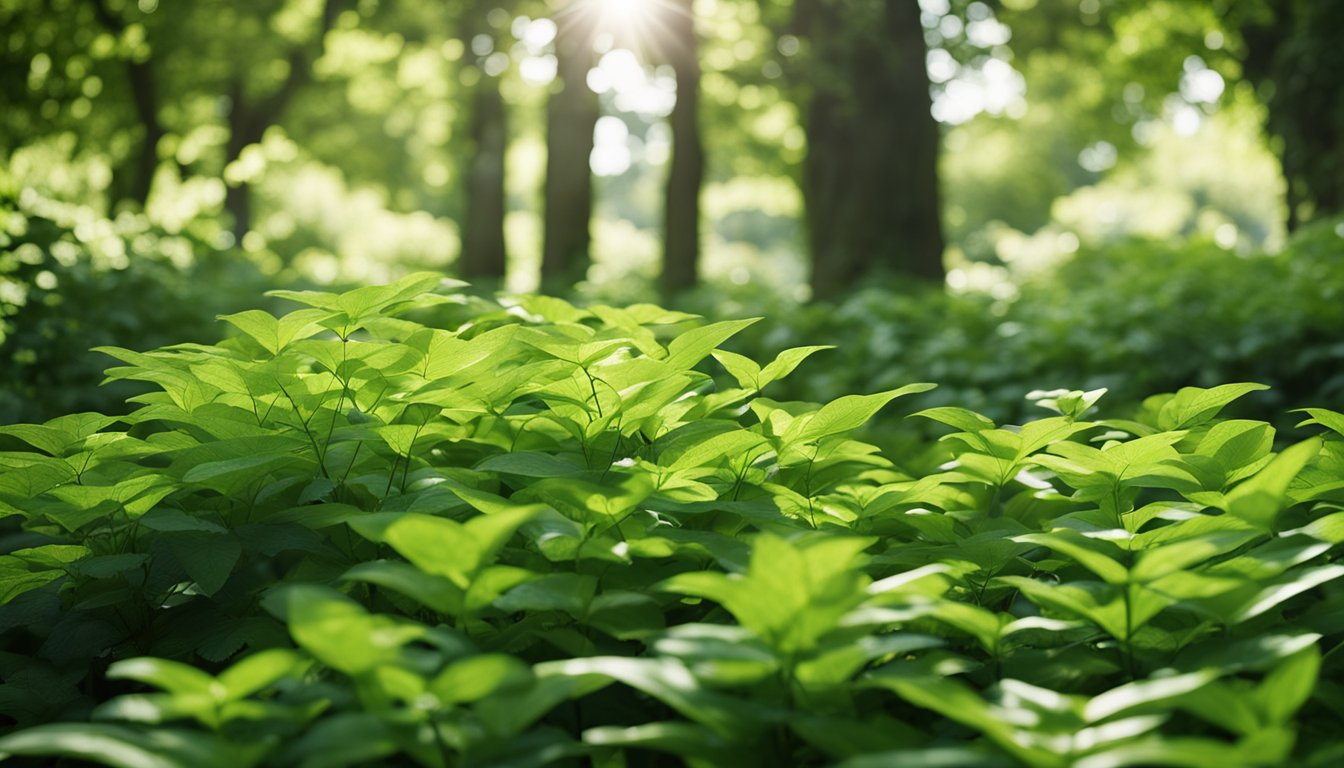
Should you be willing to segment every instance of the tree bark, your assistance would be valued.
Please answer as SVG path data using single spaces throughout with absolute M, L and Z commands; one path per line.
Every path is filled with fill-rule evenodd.
M 575 2 L 558 14 L 556 20 L 558 28 L 555 43 L 558 70 L 556 89 L 551 95 L 548 111 L 546 176 L 544 186 L 544 238 L 541 271 L 543 289 L 563 291 L 586 275 L 590 257 L 590 221 L 592 214 L 592 185 L 590 159 L 594 146 L 594 131 L 599 113 L 597 96 L 587 87 L 587 74 L 593 63 L 592 47 L 595 16 Z
M 803 175 L 814 298 L 832 298 L 852 288 L 871 273 L 884 272 L 919 282 L 938 283 L 945 277 L 938 174 L 939 129 L 932 116 L 925 60 L 927 52 L 917 0 L 799 0 L 797 24 L 811 40 L 813 53 L 812 96 L 804 112 L 808 146 Z
M 699 122 L 699 89 L 701 72 L 698 57 L 698 46 L 691 0 L 681 0 L 666 11 L 667 56 L 676 76 L 676 100 L 669 118 L 673 141 L 665 198 L 664 235 L 664 255 L 661 285 L 664 295 L 670 296 L 695 286 L 698 281 L 698 263 L 700 248 L 700 216 L 699 199 L 703 180 L 704 158 Z
M 1273 5 L 1270 17 L 1241 29 L 1246 50 L 1243 66 L 1244 75 L 1264 93 L 1268 90 L 1266 133 L 1280 139 L 1279 157 L 1287 188 L 1287 227 L 1291 232 L 1310 220 L 1344 214 L 1344 46 L 1339 46 L 1338 31 L 1344 22 L 1344 7 L 1341 3 L 1290 1 Z
M 126 63 L 127 78 L 135 111 L 143 131 L 133 166 L 133 176 L 127 187 L 127 198 L 139 204 L 142 210 L 147 203 L 158 164 L 157 145 L 167 133 L 157 113 L 159 103 L 157 81 L 151 62 L 128 59 Z M 109 31 L 119 36 L 125 31 L 126 22 L 106 4 L 106 0 L 97 0 L 93 5 L 95 13 L 102 25 Z
M 236 76 L 231 85 L 231 107 L 228 117 L 230 136 L 226 146 L 225 165 L 236 161 L 247 147 L 261 141 L 267 128 L 278 121 L 296 93 L 312 80 L 312 65 L 325 52 L 325 37 L 333 26 L 340 5 L 339 0 L 325 0 L 314 46 L 296 46 L 288 52 L 288 75 L 276 91 L 254 103 L 247 101 L 242 76 Z M 250 183 L 244 181 L 228 186 L 224 206 L 233 218 L 232 232 L 239 243 L 251 228 L 252 211 Z
M 460 274 L 470 280 L 502 281 L 506 274 L 507 262 L 504 229 L 506 209 L 505 178 L 505 157 L 507 146 L 507 128 L 505 106 L 500 92 L 498 78 L 482 74 L 482 78 L 476 86 L 472 101 L 471 130 L 472 145 L 466 182 L 467 186 Z

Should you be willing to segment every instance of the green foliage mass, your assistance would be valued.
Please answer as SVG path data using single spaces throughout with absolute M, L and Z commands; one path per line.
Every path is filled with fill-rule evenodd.
M 1344 413 L 1308 408 L 1309 438 L 1280 445 L 1270 424 L 1219 417 L 1223 407 L 1264 387 L 1235 383 L 1153 397 L 1132 418 L 1090 420 L 1100 392 L 1058 392 L 1040 400 L 1058 414 L 1011 426 L 951 405 L 912 414 L 949 432 L 942 439 L 888 454 L 852 435 L 882 409 L 917 410 L 926 383 L 817 403 L 772 400 L 777 380 L 840 353 L 816 346 L 787 352 L 765 365 L 719 348 L 751 321 L 710 322 L 650 305 L 581 308 L 543 296 L 501 304 L 442 293 L 437 274 L 342 293 L 275 291 L 303 307 L 280 317 L 255 309 L 223 317 L 238 333 L 219 345 L 179 344 L 143 353 L 114 347 L 109 379 L 152 383 L 127 416 L 82 413 L 0 428 L 0 625 L 4 756 L 61 756 L 116 766 L 362 765 L 655 765 L 670 755 L 689 765 L 1333 765 L 1341 758 L 1336 726 L 1344 700 L 1337 669 L 1344 608 L 1338 545 L 1344 540 Z
M 112 344 L 149 348 L 180 341 L 211 342 L 221 337 L 214 315 L 250 304 L 264 280 L 260 272 L 237 252 L 221 252 L 211 246 L 206 234 L 189 229 L 174 233 L 148 223 L 143 217 L 128 215 L 109 220 L 81 207 L 59 203 L 28 191 L 19 196 L 0 193 L 0 422 L 39 421 L 77 411 L 124 412 L 123 399 L 145 388 L 124 383 L 97 389 L 107 358 L 85 354 L 90 346 Z
M 1002 285 L 1013 293 L 1001 298 L 977 290 L 958 294 L 894 292 L 891 286 L 876 285 L 840 301 L 776 310 L 780 322 L 734 339 L 733 350 L 762 358 L 797 344 L 836 344 L 832 365 L 812 367 L 783 385 L 787 396 L 832 397 L 866 386 L 884 387 L 919 378 L 939 382 L 939 403 L 978 409 L 999 420 L 1020 421 L 1036 410 L 1023 396 L 1037 389 L 1109 389 L 1108 400 L 1123 407 L 1138 406 L 1150 393 L 1248 378 L 1272 385 L 1273 390 L 1248 407 L 1247 414 L 1272 421 L 1296 403 L 1339 403 L 1344 396 L 1344 250 L 1338 221 L 1305 228 L 1280 254 L 1239 256 L 1208 243 L 1175 244 L 1136 240 L 1082 250 L 1060 266 Z M 722 304 L 725 298 L 706 292 L 706 304 Z

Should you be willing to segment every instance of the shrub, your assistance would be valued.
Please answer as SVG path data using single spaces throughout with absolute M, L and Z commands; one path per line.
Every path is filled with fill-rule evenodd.
M 1338 403 L 1344 401 L 1344 244 L 1343 227 L 1326 224 L 1301 232 L 1281 254 L 1239 256 L 1208 244 L 1173 244 L 1133 241 L 1081 252 L 1057 269 L 1021 279 L 1012 298 L 998 299 L 983 293 L 910 292 L 877 285 L 837 303 L 772 309 L 781 321 L 733 340 L 734 350 L 757 358 L 797 344 L 837 344 L 836 364 L 813 368 L 785 385 L 787 396 L 829 398 L 867 386 L 880 387 L 917 378 L 939 382 L 938 401 L 979 410 L 996 419 L 1022 421 L 1035 409 L 1023 396 L 1035 389 L 1107 389 L 1114 408 L 1137 407 L 1148 394 L 1249 378 L 1274 387 L 1244 414 L 1269 420 L 1298 402 Z M 699 299 L 707 305 L 720 301 L 712 293 Z
M 257 269 L 235 252 L 219 252 L 191 231 L 173 234 L 151 226 L 141 217 L 125 216 L 113 221 L 95 216 L 85 208 L 52 203 L 26 191 L 23 201 L 0 194 L 0 423 L 42 420 L 77 411 L 122 412 L 124 398 L 144 389 L 123 384 L 97 389 L 107 358 L 85 354 L 91 346 L 113 344 L 146 349 L 180 341 L 211 342 L 220 339 L 215 315 L 248 306 L 264 282 Z
M 1263 388 L 1235 383 L 1150 398 L 1134 419 L 1089 420 L 1098 392 L 1056 392 L 1039 400 L 1057 414 L 1010 428 L 965 409 L 938 405 L 912 415 L 952 430 L 941 440 L 889 455 L 852 436 L 879 410 L 930 389 L 921 383 L 814 404 L 770 399 L 777 381 L 831 349 L 794 348 L 765 365 L 718 348 L 752 321 L 709 322 L 649 305 L 581 308 L 539 296 L 505 306 L 470 299 L 470 322 L 445 330 L 406 318 L 445 301 L 437 275 L 413 275 L 395 284 L 340 293 L 279 291 L 304 307 L 279 317 L 255 309 L 224 317 L 240 334 L 217 345 L 181 344 L 148 352 L 105 349 L 122 362 L 108 377 L 154 384 L 123 417 L 81 413 L 0 429 L 0 511 L 11 525 L 0 561 L 0 622 L 5 638 L 0 706 L 13 725 L 0 754 L 71 757 L 115 766 L 656 764 L 667 754 L 691 765 L 1330 765 L 1339 761 L 1337 660 L 1344 610 L 1338 547 L 1344 535 L 1344 414 L 1311 408 L 1304 418 L 1320 434 L 1276 450 L 1269 424 L 1219 418 L 1223 406 Z

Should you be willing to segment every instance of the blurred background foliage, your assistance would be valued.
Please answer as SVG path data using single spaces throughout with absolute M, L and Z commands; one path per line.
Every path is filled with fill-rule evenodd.
M 1278 405 L 1341 406 L 1344 384 L 1344 3 L 1292 0 L 514 0 L 414 3 L 379 0 L 0 0 L 0 421 L 37 421 L 74 409 L 120 410 L 121 390 L 91 391 L 105 361 L 83 351 L 101 343 L 140 348 L 216 337 L 215 314 L 253 305 L 266 286 L 374 282 L 425 267 L 465 277 L 485 290 L 559 292 L 581 301 L 655 300 L 714 315 L 770 315 L 739 343 L 758 358 L 790 344 L 838 343 L 830 364 L 796 378 L 793 396 L 818 399 L 915 380 L 942 381 L 946 400 L 1015 419 L 1033 388 L 1109 386 L 1113 403 L 1180 386 L 1249 378 L 1276 385 Z

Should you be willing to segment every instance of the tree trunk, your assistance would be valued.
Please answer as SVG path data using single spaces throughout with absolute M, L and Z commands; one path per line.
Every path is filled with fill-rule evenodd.
M 255 103 L 247 101 L 241 77 L 234 77 L 230 93 L 231 107 L 228 117 L 230 137 L 226 145 L 225 165 L 237 160 L 245 148 L 262 140 L 266 129 L 278 121 L 296 93 L 311 81 L 313 63 L 325 52 L 325 36 L 332 28 L 340 6 L 339 0 L 325 0 L 314 45 L 297 45 L 288 52 L 288 76 L 275 92 Z M 250 183 L 243 181 L 228 187 L 225 200 L 225 208 L 233 217 L 232 233 L 239 244 L 251 227 L 252 212 Z
M 816 298 L 834 298 L 874 272 L 883 272 L 923 282 L 938 283 L 945 277 L 937 166 L 940 131 L 932 116 L 925 60 L 927 51 L 916 0 L 799 0 L 799 29 L 811 39 L 814 53 L 812 96 L 804 115 L 808 146 L 803 182 L 812 266 L 812 290 Z
M 695 286 L 698 281 L 698 262 L 700 246 L 699 198 L 703 179 L 704 158 L 698 117 L 700 74 L 696 33 L 691 0 L 682 0 L 666 11 L 666 33 L 670 39 L 666 52 L 676 76 L 676 100 L 669 119 L 672 130 L 673 143 L 665 199 L 664 236 L 664 257 L 661 285 L 664 295 L 670 296 Z
M 229 137 L 225 149 L 225 166 L 239 159 L 244 149 L 250 145 L 261 141 L 266 127 L 277 115 L 264 115 L 256 108 L 249 105 L 245 99 L 242 79 L 236 77 L 230 87 L 230 110 L 228 115 Z M 224 207 L 232 219 L 231 231 L 237 244 L 241 244 L 245 235 L 251 230 L 252 209 L 251 200 L 251 184 L 245 180 L 234 183 L 227 183 Z
M 166 132 L 158 115 L 157 80 L 150 61 L 137 61 L 132 58 L 126 61 L 126 71 L 133 104 L 143 132 L 135 159 L 132 179 L 128 185 L 116 185 L 127 190 L 127 198 L 139 204 L 142 210 L 147 203 L 158 164 L 157 147 Z M 125 32 L 126 22 L 106 4 L 106 0 L 100 0 L 93 4 L 94 12 L 103 26 L 117 36 Z
M 460 273 L 468 280 L 502 281 L 506 274 L 507 264 L 504 230 L 506 207 L 505 184 L 505 155 L 507 147 L 507 129 L 505 107 L 500 91 L 498 78 L 483 74 L 474 92 L 471 120 L 471 148 L 467 177 L 466 203 Z
M 129 77 L 134 101 L 144 131 L 137 158 L 135 179 L 132 191 L 133 199 L 144 208 L 147 204 L 158 165 L 158 144 L 167 133 L 157 115 L 157 85 L 150 62 L 128 62 Z
M 585 277 L 589 263 L 592 186 L 590 158 L 594 145 L 594 131 L 599 112 L 597 97 L 587 86 L 587 75 L 592 63 L 592 40 L 595 17 L 574 3 L 557 15 L 556 55 L 558 68 L 557 89 L 551 96 L 548 108 L 546 177 L 544 187 L 544 238 L 541 270 L 543 289 L 563 290 Z
M 1273 6 L 1273 12 L 1266 20 L 1242 29 L 1246 52 L 1243 62 L 1244 76 L 1264 92 L 1268 91 L 1266 133 L 1280 138 L 1279 157 L 1286 183 L 1287 227 L 1290 231 L 1307 222 L 1344 213 L 1344 47 L 1339 46 L 1338 31 L 1344 23 L 1344 4 L 1325 2 L 1284 2 Z

